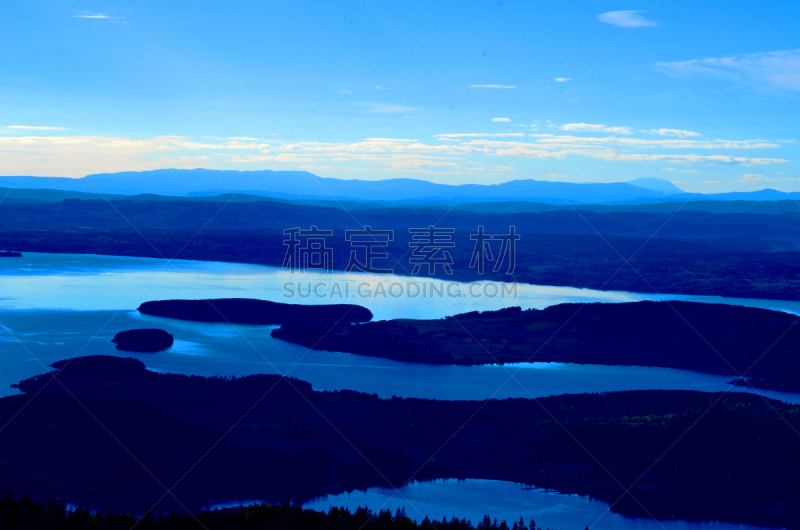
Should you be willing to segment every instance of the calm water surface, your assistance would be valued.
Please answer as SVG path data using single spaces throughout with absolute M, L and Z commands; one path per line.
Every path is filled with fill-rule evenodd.
M 485 399 L 489 397 L 541 397 L 556 394 L 654 388 L 743 391 L 726 383 L 732 378 L 674 369 L 542 363 L 530 363 L 501 366 L 434 366 L 410 364 L 335 352 L 308 351 L 305 347 L 270 338 L 268 326 L 193 323 L 141 315 L 135 310 L 143 301 L 174 298 L 249 297 L 296 303 L 331 302 L 312 298 L 284 298 L 283 282 L 296 282 L 298 275 L 272 267 L 210 262 L 174 261 L 141 258 L 31 253 L 20 259 L 0 259 L 0 396 L 15 393 L 10 384 L 48 370 L 44 367 L 55 361 L 79 355 L 107 354 L 139 357 L 152 370 L 199 375 L 244 375 L 260 373 L 281 373 L 308 381 L 318 390 L 351 389 L 379 395 L 447 399 Z M 775 309 L 800 314 L 800 302 L 727 299 L 717 297 L 677 296 L 654 297 L 643 294 L 520 284 L 517 298 L 454 298 L 418 299 L 370 297 L 347 301 L 367 306 L 378 319 L 403 318 L 436 318 L 479 309 L 484 310 L 518 305 L 524 308 L 541 308 L 563 302 L 618 302 L 651 299 L 671 299 L 730 303 Z M 158 354 L 119 353 L 109 340 L 119 331 L 140 327 L 160 327 L 175 335 L 175 346 Z M 377 284 L 414 281 L 404 277 L 332 274 L 304 274 L 303 281 L 369 283 L 371 292 L 377 292 Z M 764 392 L 769 397 L 800 403 L 799 394 Z
M 654 388 L 743 391 L 726 384 L 732 377 L 658 368 L 535 363 L 500 366 L 432 366 L 408 364 L 335 352 L 317 352 L 269 337 L 271 327 L 184 322 L 141 315 L 135 309 L 144 301 L 175 298 L 249 297 L 291 303 L 358 303 L 371 309 L 377 319 L 406 318 L 437 318 L 469 311 L 507 307 L 540 308 L 567 302 L 620 302 L 646 300 L 683 300 L 752 306 L 800 314 L 800 303 L 794 302 L 677 295 L 652 296 L 646 294 L 519 284 L 517 298 L 481 297 L 394 298 L 377 296 L 353 299 L 284 298 L 284 282 L 366 283 L 368 291 L 377 292 L 379 286 L 416 281 L 407 277 L 331 274 L 294 275 L 273 267 L 209 262 L 173 261 L 139 258 L 29 253 L 20 259 L 0 259 L 0 396 L 16 392 L 8 385 L 46 371 L 49 363 L 79 355 L 105 354 L 139 357 L 151 370 L 200 375 L 244 375 L 260 373 L 280 373 L 306 380 L 319 390 L 351 389 L 380 395 L 448 399 L 473 399 L 544 396 L 556 394 Z M 576 495 L 564 495 L 506 482 L 483 480 L 440 480 L 406 485 L 400 492 L 378 488 L 321 498 L 305 504 L 310 508 L 327 510 L 331 506 L 369 506 L 372 510 L 405 508 L 409 516 L 419 521 L 426 515 L 434 519 L 456 515 L 478 522 L 486 513 L 501 520 L 535 519 L 542 528 L 581 529 L 590 524 L 599 530 L 754 530 L 758 527 L 717 523 L 696 523 L 629 518 L 608 512 L 607 504 Z M 175 335 L 175 346 L 158 354 L 119 353 L 110 340 L 117 332 L 138 327 L 160 327 Z M 765 392 L 769 396 L 800 404 L 800 394 Z M 455 284 L 464 293 L 465 284 Z
M 392 489 L 377 488 L 323 497 L 304 504 L 306 508 L 328 511 L 332 506 L 354 509 L 365 506 L 375 511 L 387 509 L 394 511 L 404 507 L 408 516 L 419 522 L 427 516 L 432 520 L 455 517 L 470 519 L 476 525 L 485 515 L 512 523 L 522 516 L 527 524 L 532 519 L 542 528 L 580 530 L 588 526 L 596 530 L 759 530 L 763 527 L 715 522 L 699 523 L 676 520 L 655 521 L 651 519 L 626 517 L 609 511 L 606 503 L 577 495 L 566 495 L 509 482 L 471 479 L 462 481 L 451 479 L 422 482 L 413 482 L 397 491 Z

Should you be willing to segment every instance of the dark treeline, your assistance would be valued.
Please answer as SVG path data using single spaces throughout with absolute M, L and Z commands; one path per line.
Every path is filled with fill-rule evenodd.
M 794 392 L 800 391 L 800 328 L 797 317 L 783 312 L 729 305 L 678 301 L 668 302 L 643 301 L 627 303 L 560 304 L 540 310 L 514 307 L 495 311 L 473 312 L 435 320 L 398 319 L 357 325 L 287 324 L 271 332 L 272 336 L 318 350 L 344 352 L 416 363 L 465 365 L 524 362 L 563 362 L 585 364 L 651 366 L 692 370 L 729 376 L 733 379 L 743 376 L 754 379 L 751 384 L 764 388 Z
M 504 480 L 590 496 L 611 504 L 611 510 L 628 515 L 701 521 L 715 520 L 800 529 L 800 439 L 795 432 L 800 423 L 799 407 L 743 393 L 712 393 L 677 391 L 645 391 L 555 396 L 537 400 L 443 401 L 419 399 L 385 399 L 354 391 L 315 392 L 308 383 L 271 374 L 236 378 L 208 378 L 150 372 L 139 360 L 110 357 L 82 357 L 54 364 L 59 371 L 22 381 L 18 387 L 27 394 L 0 398 L 0 425 L 12 422 L 0 435 L 0 485 L 17 496 L 27 492 L 35 499 L 68 498 L 104 509 L 143 511 L 164 496 L 164 490 L 139 462 L 165 484 L 177 484 L 172 492 L 192 509 L 209 505 L 208 500 L 262 499 L 269 502 L 301 501 L 332 493 L 437 478 Z M 163 511 L 178 509 L 168 496 L 156 506 Z M 136 461 L 116 440 L 137 456 Z M 627 495 L 622 485 L 634 485 Z
M 288 304 L 255 299 L 230 298 L 225 299 L 148 301 L 140 305 L 138 309 L 141 313 L 155 316 L 201 322 L 225 322 L 247 324 L 276 325 L 287 323 L 337 323 L 346 324 L 370 321 L 373 316 L 370 310 L 361 306 L 350 304 L 306 305 Z
M 774 243 L 751 239 L 692 240 L 646 239 L 590 235 L 548 234 L 524 234 L 517 244 L 516 267 L 512 274 L 507 274 L 506 262 L 499 273 L 492 273 L 490 263 L 485 275 L 479 276 L 469 265 L 474 244 L 468 232 L 457 232 L 453 238 L 457 245 L 450 250 L 454 261 L 452 276 L 446 275 L 439 266 L 436 277 L 466 281 L 480 280 L 515 281 L 536 284 L 643 292 L 674 293 L 795 300 L 800 300 L 800 252 L 778 250 Z M 148 230 L 138 233 L 130 229 L 109 231 L 96 229 L 76 230 L 55 229 L 32 231 L 0 230 L 0 247 L 33 252 L 76 253 L 234 262 L 281 266 L 285 256 L 284 234 L 278 231 L 210 231 Z M 382 268 L 393 268 L 396 274 L 410 275 L 413 268 L 409 263 L 410 252 L 408 234 L 398 230 L 388 249 L 391 259 L 375 261 L 374 266 Z M 343 270 L 348 264 L 351 248 L 341 231 L 330 237 L 334 269 Z
M 0 496 L 0 527 L 4 530 L 129 530 L 133 527 L 143 530 L 346 530 L 541 530 L 534 519 L 526 522 L 521 518 L 511 524 L 486 516 L 474 525 L 471 521 L 454 517 L 431 522 L 427 517 L 418 523 L 407 516 L 405 510 L 373 512 L 367 508 L 359 508 L 353 511 L 346 508 L 333 507 L 327 512 L 309 510 L 287 503 L 280 505 L 260 504 L 247 507 L 200 511 L 194 514 L 182 513 L 159 514 L 155 515 L 151 512 L 140 518 L 131 515 L 112 512 L 92 511 L 82 507 L 68 508 L 66 504 L 50 501 L 46 503 L 34 502 L 27 494 L 16 500 L 10 493 Z
M 314 224 L 323 229 L 341 230 L 362 228 L 365 224 L 377 229 L 405 230 L 411 227 L 424 227 L 433 224 L 461 231 L 475 231 L 478 225 L 484 225 L 489 233 L 507 229 L 509 225 L 515 225 L 519 233 L 580 234 L 646 238 L 651 237 L 679 239 L 751 238 L 780 242 L 800 243 L 800 211 L 778 215 L 727 213 L 713 213 L 698 211 L 660 212 L 604 212 L 565 210 L 545 212 L 495 213 L 490 211 L 476 212 L 435 208 L 389 208 L 363 209 L 351 212 L 343 209 L 282 202 L 203 202 L 179 200 L 159 201 L 140 201 L 118 200 L 113 201 L 68 199 L 57 203 L 29 204 L 0 204 L 0 227 L 27 230 L 59 228 L 128 229 L 130 223 L 142 230 L 166 227 L 194 231 L 204 228 L 215 230 L 277 230 Z

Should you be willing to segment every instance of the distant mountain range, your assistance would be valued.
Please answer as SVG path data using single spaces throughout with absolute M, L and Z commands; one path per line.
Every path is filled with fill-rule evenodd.
M 486 202 L 533 202 L 554 205 L 584 204 L 603 205 L 648 204 L 675 201 L 698 200 L 727 201 L 738 200 L 759 201 L 800 200 L 800 192 L 787 193 L 769 189 L 747 192 L 704 195 L 687 193 L 668 181 L 655 178 L 640 178 L 629 182 L 607 183 L 573 183 L 532 180 L 517 180 L 499 184 L 479 184 L 447 185 L 412 179 L 393 179 L 372 181 L 325 178 L 303 171 L 237 171 L 164 169 L 155 171 L 89 175 L 80 179 L 49 177 L 0 177 L 0 188 L 13 188 L 31 190 L 58 190 L 78 199 L 82 193 L 121 196 L 149 194 L 196 198 L 239 193 L 288 200 L 379 202 L 387 201 L 399 206 L 405 203 L 423 203 L 432 206 L 447 206 Z M 18 201 L 37 200 L 37 192 L 26 196 L 14 193 Z M 61 195 L 51 191 L 51 200 Z

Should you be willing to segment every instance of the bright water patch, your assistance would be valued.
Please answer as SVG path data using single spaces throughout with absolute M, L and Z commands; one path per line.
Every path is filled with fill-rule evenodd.
M 426 515 L 432 520 L 455 517 L 469 519 L 476 525 L 486 515 L 511 524 L 522 516 L 526 524 L 532 519 L 542 528 L 565 530 L 578 530 L 588 526 L 594 530 L 766 530 L 762 527 L 715 522 L 701 523 L 676 520 L 657 520 L 627 517 L 608 511 L 608 504 L 585 496 L 561 494 L 510 482 L 472 479 L 461 481 L 454 479 L 414 482 L 398 490 L 375 487 L 367 490 L 328 496 L 305 503 L 304 508 L 327 511 L 333 506 L 354 509 L 365 506 L 376 512 L 382 509 L 389 509 L 393 512 L 403 507 L 410 518 L 420 522 Z
M 387 289 L 394 283 L 418 282 L 422 285 L 439 285 L 442 280 L 429 280 L 391 275 L 374 275 L 337 272 L 329 273 L 309 271 L 299 274 L 273 267 L 246 264 L 106 256 L 26 253 L 23 258 L 0 260 L 0 308 L 17 309 L 122 310 L 135 309 L 144 301 L 183 298 L 193 299 L 206 298 L 243 297 L 301 304 L 328 303 L 355 303 L 369 308 L 378 320 L 397 318 L 437 318 L 477 310 L 485 311 L 507 307 L 542 308 L 561 303 L 624 302 L 647 300 L 681 300 L 732 304 L 778 310 L 800 315 L 800 302 L 685 295 L 663 295 L 519 284 L 516 298 L 486 297 L 443 297 L 423 298 L 357 297 L 355 286 L 351 290 L 351 299 L 327 298 L 286 298 L 283 286 L 287 282 L 339 282 L 354 285 L 365 283 L 369 292 L 377 293 L 379 284 Z M 456 283 L 456 288 L 466 295 L 470 284 Z
M 496 366 L 433 366 L 404 363 L 343 353 L 315 351 L 269 337 L 272 327 L 188 322 L 140 315 L 135 309 L 143 301 L 176 298 L 203 298 L 243 296 L 283 302 L 281 282 L 296 280 L 297 275 L 272 267 L 225 263 L 164 260 L 107 256 L 44 254 L 27 254 L 21 259 L 0 260 L 0 349 L 0 396 L 16 392 L 9 385 L 47 371 L 50 363 L 76 356 L 100 354 L 138 357 L 152 370 L 187 374 L 239 376 L 263 373 L 289 375 L 309 382 L 318 390 L 350 389 L 386 397 L 396 396 L 442 399 L 472 399 L 519 397 L 541 397 L 557 394 L 642 389 L 678 389 L 712 391 L 748 391 L 727 384 L 733 377 L 662 368 L 531 363 Z M 658 298 L 641 294 L 519 284 L 518 299 L 372 299 L 356 300 L 374 311 L 376 318 L 437 318 L 472 310 L 495 309 L 512 305 L 540 308 L 563 302 L 619 302 Z M 175 345 L 162 353 L 119 352 L 110 341 L 118 331 L 147 327 L 163 328 L 175 336 Z M 800 314 L 800 303 L 764 300 L 742 300 L 713 297 L 672 296 L 677 299 L 738 304 L 784 310 Z M 301 276 L 309 280 L 318 279 L 378 282 L 409 281 L 404 277 L 310 273 Z M 768 391 L 762 394 L 789 402 L 800 402 L 800 395 Z M 291 302 L 316 303 L 330 300 L 300 299 Z
M 138 358 L 155 371 L 205 376 L 240 376 L 256 374 L 281 374 L 307 381 L 317 390 L 354 390 L 389 398 L 393 396 L 457 400 L 471 400 L 542 397 L 556 394 L 651 389 L 674 389 L 708 391 L 750 391 L 746 388 L 726 384 L 735 377 L 664 368 L 628 366 L 581 365 L 566 363 L 526 363 L 470 366 L 413 364 L 338 352 L 315 351 L 270 337 L 273 326 L 240 325 L 189 322 L 142 315 L 135 311 L 68 311 L 28 310 L 23 311 L 0 311 L 0 319 L 7 327 L 0 331 L 0 357 L 3 369 L 0 373 L 0 396 L 16 392 L 8 386 L 23 379 L 46 372 L 50 363 L 77 356 L 102 354 Z M 119 351 L 111 340 L 117 332 L 136 328 L 161 328 L 175 336 L 175 345 L 157 354 Z M 800 403 L 800 394 L 762 391 L 763 395 L 794 403 Z
M 746 391 L 726 383 L 733 378 L 674 369 L 556 363 L 529 363 L 500 366 L 427 366 L 334 352 L 310 351 L 302 346 L 273 339 L 268 334 L 273 327 L 185 322 L 141 315 L 134 309 L 146 301 L 159 299 L 245 297 L 292 303 L 358 303 L 372 310 L 377 319 L 406 318 L 439 318 L 469 311 L 508 307 L 539 308 L 567 302 L 623 302 L 645 300 L 681 300 L 751 306 L 800 314 L 799 302 L 677 295 L 653 295 L 519 284 L 517 299 L 475 298 L 404 299 L 387 297 L 350 300 L 284 299 L 283 282 L 297 281 L 297 275 L 272 267 L 223 263 L 161 260 L 144 258 L 26 253 L 23 258 L 0 260 L 0 396 L 12 394 L 11 383 L 46 372 L 52 362 L 77 356 L 100 354 L 139 358 L 153 371 L 211 376 L 218 375 L 282 374 L 308 381 L 318 390 L 355 390 L 385 397 L 397 396 L 443 399 L 529 398 L 556 394 L 639 389 L 682 389 L 712 391 Z M 583 528 L 598 520 L 595 529 L 652 530 L 752 530 L 756 527 L 711 523 L 707 524 L 625 518 L 608 512 L 606 504 L 586 498 L 526 488 L 514 483 L 478 480 L 459 481 L 444 480 L 409 484 L 404 490 L 407 514 L 417 519 L 421 512 L 435 519 L 456 515 L 478 521 L 487 513 L 499 519 L 533 518 L 544 528 Z M 118 331 L 146 327 L 163 328 L 175 336 L 175 345 L 160 353 L 119 352 L 110 341 Z M 396 509 L 403 504 L 389 491 L 375 488 L 311 501 L 307 506 L 326 510 L 330 505 Z M 407 277 L 305 273 L 305 281 L 365 281 L 372 287 L 411 280 Z M 763 395 L 800 404 L 800 395 L 769 391 Z

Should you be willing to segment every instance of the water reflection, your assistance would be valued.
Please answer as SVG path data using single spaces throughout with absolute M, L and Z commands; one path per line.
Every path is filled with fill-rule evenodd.
M 413 482 L 399 490 L 377 488 L 323 497 L 304 504 L 305 508 L 327 511 L 332 506 L 354 509 L 364 505 L 374 511 L 389 509 L 393 512 L 403 507 L 410 518 L 420 522 L 426 515 L 432 520 L 440 520 L 444 517 L 466 518 L 476 524 L 486 515 L 511 524 L 522 516 L 527 525 L 532 518 L 541 528 L 578 530 L 589 526 L 594 530 L 762 530 L 762 527 L 715 522 L 699 523 L 676 520 L 657 520 L 627 517 L 609 511 L 607 503 L 577 495 L 566 495 L 509 482 L 473 479 L 461 481 L 452 479 L 423 482 Z
M 309 381 L 318 391 L 350 389 L 385 396 L 481 400 L 490 397 L 541 397 L 555 394 L 640 389 L 683 389 L 709 391 L 749 391 L 726 384 L 734 377 L 660 368 L 534 363 L 499 366 L 426 366 L 333 352 L 309 351 L 304 347 L 270 338 L 270 327 L 186 322 L 140 315 L 135 309 L 142 302 L 153 299 L 246 296 L 284 302 L 280 283 L 295 276 L 280 269 L 250 265 L 183 261 L 168 265 L 160 259 L 46 254 L 27 254 L 21 259 L 0 260 L 0 291 L 6 296 L 0 303 L 0 353 L 3 369 L 0 373 L 0 396 L 16 392 L 9 385 L 46 371 L 49 363 L 79 355 L 105 354 L 139 357 L 152 370 L 209 376 L 278 373 Z M 360 300 L 380 318 L 435 318 L 472 310 L 518 305 L 538 308 L 564 302 L 626 301 L 653 298 L 637 293 L 606 292 L 558 287 L 519 285 L 519 298 L 514 301 L 462 299 L 425 300 L 379 299 Z M 175 335 L 172 349 L 156 354 L 120 353 L 110 341 L 119 330 L 158 326 Z M 750 305 L 800 312 L 800 302 L 744 300 Z M 791 402 L 800 402 L 800 395 L 768 391 L 764 395 Z M 394 281 L 394 277 L 362 275 L 366 282 Z M 712 297 L 675 297 L 682 299 L 719 301 Z M 329 280 L 338 275 L 316 274 Z

